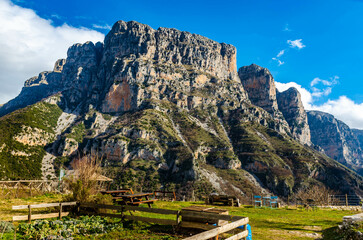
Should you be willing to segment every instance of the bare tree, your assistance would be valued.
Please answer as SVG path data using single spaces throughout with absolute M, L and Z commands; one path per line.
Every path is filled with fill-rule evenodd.
M 90 200 L 90 196 L 97 193 L 97 178 L 102 174 L 102 170 L 98 156 L 90 154 L 90 155 L 79 157 L 72 162 L 71 165 L 73 169 L 73 174 L 65 179 L 72 193 L 72 196 L 74 200 L 82 202 L 86 202 Z

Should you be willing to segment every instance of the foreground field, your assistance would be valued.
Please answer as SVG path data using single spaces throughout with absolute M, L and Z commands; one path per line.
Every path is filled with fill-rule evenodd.
M 321 238 L 324 232 L 325 239 L 333 239 L 334 234 L 333 230 L 342 220 L 342 216 L 355 214 L 357 212 L 326 209 L 320 209 L 316 211 L 307 211 L 303 209 L 289 208 L 276 209 L 262 208 L 254 208 L 250 206 L 237 207 L 217 206 L 210 206 L 228 209 L 231 215 L 246 216 L 250 218 L 250 223 L 254 240 L 259 240 L 276 239 L 274 240 L 296 239 L 300 240 Z M 144 223 L 140 223 L 124 222 L 122 230 L 119 229 L 106 234 L 99 234 L 98 236 L 78 237 L 78 239 L 172 239 L 180 239 L 184 236 L 180 234 L 174 234 L 172 227 L 167 227 Z M 57 202 L 61 200 L 61 195 L 47 195 L 43 196 L 23 199 L 0 200 L 0 220 L 10 221 L 12 214 L 11 209 L 12 205 L 47 202 Z M 203 205 L 203 202 L 169 202 L 159 201 L 154 204 L 154 208 L 177 209 L 194 205 Z M 12 234 L 8 234 L 9 240 Z M 146 215 L 151 216 L 152 214 Z

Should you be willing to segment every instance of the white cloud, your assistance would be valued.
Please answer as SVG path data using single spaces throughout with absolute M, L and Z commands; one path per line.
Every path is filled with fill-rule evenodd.
M 285 50 L 281 50 L 277 55 L 276 57 L 281 57 L 285 52 Z
M 272 60 L 274 60 L 278 62 L 278 66 L 280 66 L 284 64 L 285 62 L 282 61 L 276 58 L 272 58 Z
M 302 39 L 298 39 L 296 40 L 287 40 L 287 42 L 290 46 L 292 48 L 296 48 L 301 49 L 305 47 L 307 47 L 302 43 Z
M 65 24 L 61 26 L 57 27 L 52 26 L 51 20 L 41 19 L 33 10 L 23 8 L 13 4 L 8 0 L 0 0 L 0 20 L 1 24 L 0 31 L 0 82 L 1 86 L 0 93 L 0 103 L 3 103 L 15 97 L 19 92 L 25 80 L 45 70 L 52 70 L 54 64 L 57 59 L 66 57 L 67 48 L 76 43 L 82 43 L 88 41 L 103 41 L 104 35 L 94 30 L 83 28 L 75 28 Z
M 111 26 L 107 24 L 101 25 L 97 24 L 93 24 L 92 27 L 94 28 L 107 30 L 111 30 Z
M 320 83 L 324 85 L 325 86 L 331 86 L 337 84 L 338 82 L 339 77 L 337 76 L 335 76 L 330 78 L 330 81 L 328 80 L 321 79 L 317 77 L 312 80 L 310 84 L 310 86 L 314 86 Z
M 314 90 L 310 91 L 304 88 L 300 85 L 294 82 L 285 83 L 275 82 L 277 89 L 281 92 L 285 91 L 291 87 L 294 87 L 300 92 L 302 101 L 305 109 L 308 110 L 317 110 L 329 113 L 333 115 L 338 119 L 342 121 L 352 128 L 363 129 L 363 103 L 357 103 L 345 96 L 341 96 L 335 100 L 329 100 L 322 104 L 315 104 L 314 102 L 321 96 L 330 94 L 332 89 L 331 87 L 325 90 L 318 96 Z

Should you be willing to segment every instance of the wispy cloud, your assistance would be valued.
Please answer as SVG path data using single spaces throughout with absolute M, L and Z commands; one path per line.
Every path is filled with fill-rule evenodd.
M 280 66 L 284 64 L 286 62 L 279 60 L 281 59 L 278 59 L 274 57 L 274 58 L 271 59 L 274 60 L 278 62 L 278 66 Z
M 292 31 L 289 26 L 289 24 L 286 24 L 283 30 L 284 31 L 288 31 L 288 32 Z
M 297 39 L 295 40 L 287 40 L 287 42 L 290 46 L 292 48 L 296 48 L 301 49 L 305 47 L 307 47 L 302 43 L 302 39 Z
M 324 96 L 328 96 L 332 91 L 332 86 L 336 85 L 338 82 L 339 77 L 337 76 L 336 76 L 328 78 L 331 80 L 325 80 L 318 77 L 314 78 L 310 83 L 311 88 L 312 92 L 312 96 L 319 98 L 320 97 Z
M 281 57 L 285 52 L 285 50 L 281 50 L 277 55 L 276 57 Z
M 330 80 L 327 80 L 321 79 L 317 77 L 312 80 L 310 84 L 311 87 L 319 84 L 320 83 L 325 86 L 331 86 L 337 84 L 338 82 L 339 77 L 337 76 L 333 76 L 335 77 L 331 77 Z
M 91 25 L 93 26 L 93 28 L 99 29 L 103 29 L 110 30 L 111 28 L 111 26 L 107 24 L 102 25 L 96 24 Z
M 278 66 L 280 66 L 284 64 L 285 62 L 279 59 L 280 57 L 284 55 L 285 51 L 285 49 L 281 50 L 276 56 L 277 57 L 274 57 L 271 59 L 278 62 Z

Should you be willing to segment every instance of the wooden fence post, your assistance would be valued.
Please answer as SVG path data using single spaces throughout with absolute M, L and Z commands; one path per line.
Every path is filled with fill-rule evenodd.
M 60 203 L 59 208 L 59 219 L 62 219 L 62 203 Z
M 345 194 L 346 206 L 348 206 L 348 199 L 347 194 Z
M 28 222 L 31 223 L 31 205 L 28 205 Z
M 287 197 L 287 206 L 289 206 L 289 194 Z
M 330 204 L 329 193 L 327 196 L 327 204 L 329 207 Z

